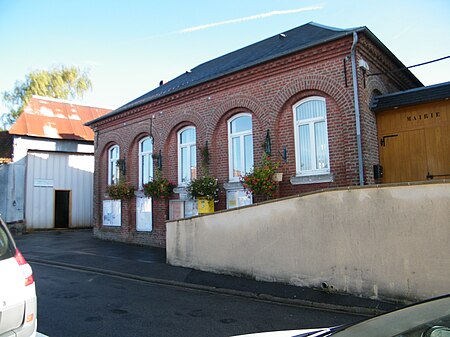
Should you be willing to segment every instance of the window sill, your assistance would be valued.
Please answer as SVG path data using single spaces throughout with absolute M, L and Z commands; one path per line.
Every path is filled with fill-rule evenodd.
M 173 192 L 177 194 L 179 194 L 179 200 L 191 200 L 190 196 L 188 193 L 187 189 L 187 185 L 178 185 L 178 186 L 174 188 Z
M 324 173 L 326 174 L 322 174 L 303 176 L 295 176 L 290 178 L 290 181 L 292 185 L 311 184 L 322 183 L 333 182 L 334 180 L 333 174 L 329 173 Z
M 143 189 L 140 189 L 134 192 L 135 196 L 136 197 L 141 198 L 145 197 L 145 195 Z
M 179 185 L 175 187 L 173 191 L 175 193 L 185 193 L 187 189 L 187 186 L 185 185 Z
M 223 185 L 224 189 L 227 190 L 234 190 L 243 189 L 242 183 L 238 181 L 232 181 L 230 182 L 225 182 Z

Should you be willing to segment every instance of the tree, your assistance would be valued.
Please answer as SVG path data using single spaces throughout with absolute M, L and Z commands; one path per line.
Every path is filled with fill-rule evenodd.
M 68 67 L 61 65 L 57 65 L 48 70 L 35 70 L 26 75 L 25 81 L 21 82 L 17 81 L 13 90 L 2 93 L 4 103 L 10 111 L 2 116 L 3 125 L 11 125 L 19 117 L 32 95 L 37 95 L 62 99 L 71 99 L 82 98 L 85 92 L 92 88 L 92 83 L 86 71 L 74 66 Z

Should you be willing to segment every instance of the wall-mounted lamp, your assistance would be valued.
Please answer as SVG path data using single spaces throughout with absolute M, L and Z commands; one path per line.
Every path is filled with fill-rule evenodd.
M 159 150 L 159 154 L 157 160 L 157 166 L 160 171 L 162 170 L 162 154 L 161 150 Z
M 285 146 L 284 145 L 283 152 L 278 151 L 279 153 L 279 154 L 285 163 L 287 163 L 287 147 Z
M 366 87 L 366 73 L 370 70 L 369 65 L 365 60 L 361 59 L 360 59 L 358 63 L 358 64 L 362 71 L 363 79 L 363 85 L 365 89 Z
M 267 129 L 266 136 L 264 144 L 264 149 L 265 153 L 269 156 L 271 155 L 271 142 L 270 133 L 269 129 Z
M 162 169 L 162 156 L 161 151 L 160 149 L 158 153 L 154 153 L 152 156 L 153 159 L 156 160 L 156 165 L 159 171 L 160 170 Z

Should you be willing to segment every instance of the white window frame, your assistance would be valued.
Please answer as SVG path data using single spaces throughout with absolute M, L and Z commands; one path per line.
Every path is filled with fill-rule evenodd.
M 182 167 L 181 152 L 183 148 L 187 148 L 188 166 L 190 168 L 192 167 L 191 158 L 191 153 L 192 149 L 196 149 L 196 130 L 195 126 L 187 126 L 178 131 L 177 135 L 178 153 L 178 185 L 181 186 L 187 186 L 192 179 L 196 177 L 191 177 L 191 169 L 189 169 L 189 176 L 187 181 L 183 182 L 182 179 Z M 181 134 L 189 129 L 193 129 L 195 134 L 195 140 L 192 142 L 181 144 Z M 195 163 L 195 167 L 197 167 L 197 163 Z
M 326 100 L 324 97 L 316 96 L 311 96 L 296 103 L 293 107 L 294 132 L 295 142 L 296 175 L 297 176 L 306 176 L 328 174 L 330 173 L 329 150 L 328 136 Z M 314 125 L 319 122 L 324 122 L 325 124 L 327 155 L 327 168 L 322 169 L 314 167 L 313 169 L 309 170 L 302 170 L 301 167 L 300 143 L 299 126 L 302 125 L 309 125 L 310 134 L 311 154 L 311 161 L 315 167 L 316 166 L 316 156 L 315 133 Z M 325 109 L 325 117 L 319 117 L 301 120 L 297 120 L 296 113 L 297 107 L 309 101 L 319 101 L 323 102 Z
M 232 143 L 233 138 L 239 137 L 239 141 L 241 150 L 240 159 L 240 163 L 245 170 L 245 141 L 244 143 L 245 136 L 251 135 L 253 141 L 253 121 L 251 113 L 238 113 L 228 120 L 228 147 L 229 169 L 229 182 L 235 182 L 240 180 L 240 177 L 233 176 L 233 141 Z M 238 132 L 231 133 L 231 122 L 241 117 L 250 117 L 252 121 L 252 128 L 249 130 Z M 253 156 L 253 145 L 252 147 L 252 158 Z M 248 173 L 247 171 L 243 174 Z
M 112 145 L 108 150 L 108 185 L 118 184 L 119 180 L 120 171 L 117 165 L 117 161 L 119 160 L 120 156 L 120 149 L 118 145 Z M 114 150 L 116 150 L 117 148 L 117 156 L 112 158 L 112 154 Z M 113 173 L 116 173 L 115 179 L 113 179 Z
M 153 151 L 153 139 L 150 137 L 145 137 L 139 141 L 139 155 L 138 153 L 139 159 L 139 189 L 142 189 L 144 184 L 145 184 L 153 179 L 153 161 L 152 157 Z M 145 181 L 144 180 L 142 168 L 143 160 L 144 158 L 148 158 L 150 163 L 149 170 L 149 179 Z M 150 141 L 151 146 L 151 150 L 149 151 L 142 151 L 142 144 L 146 141 Z

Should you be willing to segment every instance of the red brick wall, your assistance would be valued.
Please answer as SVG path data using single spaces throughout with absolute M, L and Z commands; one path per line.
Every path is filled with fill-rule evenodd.
M 127 180 L 138 186 L 138 141 L 150 133 L 151 119 L 155 153 L 162 150 L 163 176 L 177 182 L 177 132 L 186 125 L 196 126 L 198 150 L 208 140 L 210 152 L 210 173 L 218 178 L 220 185 L 228 181 L 228 145 L 227 120 L 237 113 L 247 112 L 252 114 L 254 151 L 254 163 L 259 163 L 263 151 L 262 144 L 269 128 L 272 140 L 272 155 L 281 160 L 280 154 L 286 145 L 288 161 L 282 167 L 284 177 L 277 196 L 286 196 L 325 188 L 357 185 L 359 181 L 354 107 L 350 55 L 352 38 L 348 37 L 215 80 L 155 101 L 100 122 L 94 125 L 97 131 L 94 210 L 95 234 L 102 238 L 160 246 L 165 246 L 165 221 L 168 215 L 168 201 L 153 201 L 153 229 L 152 233 L 138 233 L 135 229 L 135 201 L 122 205 L 122 228 L 109 228 L 102 226 L 102 202 L 106 186 L 107 148 L 114 144 L 120 145 L 121 157 L 127 159 Z M 313 95 L 321 96 L 326 99 L 329 142 L 330 166 L 334 181 L 329 183 L 296 185 L 290 184 L 290 178 L 295 176 L 295 150 L 292 106 L 300 100 Z M 375 115 L 369 109 L 370 101 L 375 92 L 385 93 L 413 86 L 405 77 L 372 77 L 364 79 L 362 72 L 358 70 L 365 183 L 373 183 L 372 165 L 378 163 L 378 146 Z M 357 56 L 367 61 L 374 72 L 390 69 L 396 66 L 368 40 L 362 37 Z M 220 202 L 216 205 L 216 209 L 226 208 L 225 192 L 221 191 Z M 344 61 L 346 57 L 347 83 L 344 76 Z M 198 169 L 202 160 L 197 150 Z

